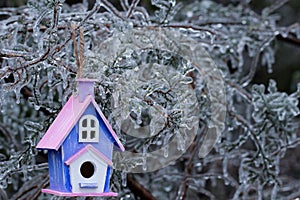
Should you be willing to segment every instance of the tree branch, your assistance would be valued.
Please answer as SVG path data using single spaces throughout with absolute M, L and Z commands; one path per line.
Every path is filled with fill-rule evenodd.
M 265 8 L 262 13 L 264 14 L 262 15 L 269 15 L 281 7 L 289 1 L 290 0 L 278 0 L 274 2 L 272 2 L 271 6 Z
M 140 0 L 133 0 L 133 1 L 127 13 L 127 18 L 130 18 L 131 15 L 134 10 L 138 4 Z
M 207 129 L 206 127 L 202 127 L 199 134 L 197 134 L 195 139 L 191 146 L 189 147 L 189 151 L 188 151 L 190 156 L 188 161 L 187 162 L 184 179 L 184 181 L 183 185 L 180 186 L 178 191 L 177 194 L 178 194 L 176 198 L 178 200 L 184 200 L 186 197 L 188 188 L 189 178 L 191 174 L 194 167 L 194 165 L 193 160 L 198 149 L 197 147 L 200 142 L 200 138 L 202 137 L 198 136 Z
M 156 198 L 145 188 L 134 179 L 131 175 L 127 175 L 127 185 L 128 187 L 135 195 L 140 197 L 141 199 L 146 200 L 156 200 Z
M 37 177 L 31 181 L 29 181 L 25 183 L 24 184 L 17 193 L 13 195 L 14 196 L 9 199 L 16 200 L 20 200 L 33 199 L 31 200 L 37 199 L 41 192 L 41 189 L 49 185 L 49 176 L 47 175 L 45 175 L 41 177 Z
M 275 156 L 276 156 L 281 152 L 284 150 L 291 148 L 295 148 L 296 146 L 300 144 L 300 138 L 297 139 L 287 144 L 283 145 L 277 150 L 270 155 Z
M 300 47 L 300 39 L 297 38 L 297 37 L 290 33 L 287 37 L 283 37 L 282 35 L 278 35 L 277 38 L 278 40 L 286 42 L 297 46 L 298 47 Z

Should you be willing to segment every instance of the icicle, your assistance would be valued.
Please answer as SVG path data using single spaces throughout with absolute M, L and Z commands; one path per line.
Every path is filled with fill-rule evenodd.
M 53 71 L 54 70 L 50 69 L 47 71 L 48 85 L 50 88 L 52 86 L 53 78 Z
M 210 43 L 213 44 L 214 44 L 216 36 L 215 35 L 211 35 Z
M 122 186 L 125 187 L 127 186 L 127 173 L 123 171 L 121 173 L 121 178 Z
M 167 144 L 166 147 L 165 145 L 163 149 L 164 153 L 164 157 L 167 158 L 168 156 L 169 149 Z
M 138 113 L 137 116 L 136 123 L 138 126 L 139 128 L 142 123 L 142 118 L 141 113 Z
M 257 199 L 260 200 L 264 199 L 263 198 L 263 185 L 259 184 L 258 185 L 257 191 L 258 195 Z
M 185 149 L 185 140 L 182 136 L 180 132 L 177 130 L 176 137 L 178 138 L 177 141 L 177 149 L 180 151 L 184 151 Z
M 5 110 L 4 105 L 5 105 L 7 101 L 6 99 L 7 97 L 6 98 L 6 93 L 3 88 L 1 84 L 0 85 L 0 110 L 3 115 L 5 112 Z
M 280 33 L 283 38 L 287 38 L 289 33 L 290 32 L 286 29 L 282 29 Z
M 24 182 L 28 180 L 28 173 L 27 169 L 25 165 L 22 166 L 22 171 L 23 175 L 22 179 Z
M 145 172 L 147 169 L 147 155 L 148 145 L 145 145 L 144 143 L 143 147 L 143 151 L 142 155 L 143 153 L 142 157 L 143 161 L 142 168 Z
M 297 26 L 293 27 L 291 30 L 291 32 L 295 33 L 297 38 L 300 38 L 300 26 L 298 23 Z
M 229 157 L 225 156 L 223 162 L 223 171 L 224 183 L 225 185 L 229 185 L 228 176 L 228 158 Z
M 16 104 L 20 104 L 20 93 L 19 89 L 14 89 L 15 94 L 16 98 Z
M 247 38 L 245 37 L 243 37 L 238 44 L 237 50 L 239 62 L 238 66 L 240 70 L 241 69 L 244 63 L 243 53 L 245 45 L 245 43 L 247 40 Z
M 278 199 L 276 198 L 277 194 L 278 186 L 279 185 L 275 184 L 272 190 L 271 195 L 271 199 Z
M 42 10 L 42 12 L 36 20 L 33 26 L 33 36 L 36 42 L 39 42 L 38 33 L 39 33 L 39 29 L 40 27 L 39 26 L 41 22 L 44 17 L 52 12 L 52 10 L 49 10 L 47 7 L 46 10 L 45 8 L 43 12 Z
M 35 110 L 39 110 L 40 108 L 40 106 L 35 104 L 34 107 Z
M 48 102 L 53 102 L 53 91 L 52 87 L 49 87 L 48 93 L 47 94 L 47 98 Z
M 12 178 L 13 177 L 9 176 L 7 178 L 7 184 L 11 185 L 10 184 L 12 183 Z
M 241 199 L 240 196 L 244 191 L 244 187 L 246 187 L 244 185 L 240 185 L 237 190 L 236 190 L 234 195 L 233 200 L 240 200 Z
M 199 162 L 195 164 L 195 168 L 198 173 L 200 173 L 201 172 L 203 168 L 203 164 L 200 162 Z
M 214 187 L 216 187 L 217 183 L 217 182 L 216 178 L 212 177 L 210 177 L 211 186 Z
M 7 181 L 5 180 L 0 179 L 2 180 L 0 183 L 0 187 L 3 188 L 7 188 Z
M 29 121 L 25 121 L 24 125 L 27 130 L 31 132 L 38 132 L 43 129 L 43 127 L 40 123 Z
M 143 159 L 142 169 L 145 171 L 147 170 L 147 161 L 146 163 L 147 158 L 146 157 L 144 158 Z

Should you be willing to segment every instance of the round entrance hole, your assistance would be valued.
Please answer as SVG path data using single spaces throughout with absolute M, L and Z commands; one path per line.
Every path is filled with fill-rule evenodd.
M 95 168 L 93 163 L 89 161 L 84 162 L 81 166 L 80 169 L 80 171 L 81 175 L 85 178 L 88 178 L 92 177 L 95 171 Z

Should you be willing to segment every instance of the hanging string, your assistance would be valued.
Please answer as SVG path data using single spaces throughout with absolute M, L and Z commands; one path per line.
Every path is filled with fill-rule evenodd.
M 79 77 L 81 78 L 83 74 L 84 60 L 84 35 L 82 27 L 79 27 L 80 43 L 80 64 L 78 74 L 79 72 Z
M 71 23 L 72 34 L 72 38 L 74 46 L 74 50 L 76 63 L 78 71 L 77 72 L 78 78 L 82 78 L 83 76 L 84 58 L 84 35 L 82 27 L 79 27 L 80 44 L 79 55 L 78 52 L 78 47 L 76 39 L 76 31 L 77 27 L 73 24 Z

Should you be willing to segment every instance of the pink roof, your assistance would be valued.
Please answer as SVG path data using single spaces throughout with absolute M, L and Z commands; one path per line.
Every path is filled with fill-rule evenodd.
M 109 165 L 112 166 L 113 163 L 105 156 L 94 147 L 90 144 L 86 146 L 79 151 L 68 159 L 68 160 L 64 162 L 68 165 L 69 165 L 82 155 L 89 150 L 94 153 L 103 160 Z
M 58 115 L 45 134 L 39 142 L 35 148 L 42 149 L 53 149 L 58 150 L 72 129 L 79 119 L 90 103 L 92 103 L 111 134 L 120 150 L 123 151 L 125 150 L 124 146 L 121 143 L 108 121 L 91 95 L 88 95 L 83 102 L 80 102 L 78 96 L 74 96 L 72 95 L 59 113 Z

